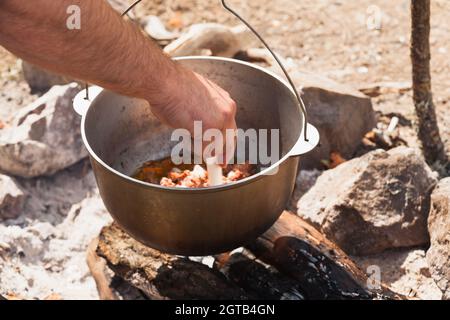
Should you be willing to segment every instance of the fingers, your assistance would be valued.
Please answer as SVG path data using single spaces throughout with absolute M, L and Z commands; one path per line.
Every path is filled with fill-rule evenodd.
M 220 157 L 224 159 L 223 166 L 225 166 L 230 163 L 233 160 L 235 152 L 236 146 L 236 142 L 237 126 L 234 118 L 233 118 L 232 122 L 225 130 L 225 142 L 223 150 L 224 154 Z
M 187 129 L 191 132 L 195 145 L 202 145 L 203 152 L 202 159 L 207 143 L 203 140 L 203 136 L 195 136 L 194 121 L 202 121 L 202 132 L 211 129 L 216 129 L 222 133 L 222 139 L 217 139 L 217 145 L 214 151 L 214 156 L 218 158 L 218 163 L 224 166 L 231 161 L 234 157 L 236 142 L 236 135 L 237 127 L 235 119 L 237 110 L 236 104 L 228 92 L 212 81 L 196 73 L 189 73 L 195 77 L 185 81 L 176 94 L 173 105 L 162 108 L 158 117 L 173 127 Z M 201 150 L 195 150 L 196 155 Z

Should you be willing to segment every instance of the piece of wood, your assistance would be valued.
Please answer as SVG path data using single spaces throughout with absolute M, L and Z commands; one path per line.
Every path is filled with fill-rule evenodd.
M 97 254 L 106 259 L 110 268 L 118 275 L 140 290 L 152 299 L 210 299 L 217 300 L 224 299 L 239 300 L 248 298 L 245 292 L 227 279 L 223 274 L 202 264 L 172 255 L 165 254 L 145 246 L 131 238 L 117 226 L 113 224 L 104 228 L 99 237 L 99 243 L 97 249 Z
M 274 266 L 280 271 L 294 279 L 298 282 L 307 299 L 402 299 L 381 284 L 379 292 L 371 292 L 368 287 L 368 278 L 341 249 L 308 223 L 293 213 L 284 212 L 280 218 L 272 228 L 262 236 L 246 247 L 257 257 Z
M 87 264 L 93 277 L 96 284 L 99 295 L 100 300 L 118 300 L 117 295 L 113 291 L 110 286 L 111 281 L 108 278 L 106 274 L 106 260 L 98 256 L 96 252 L 99 240 L 96 237 L 88 246 L 86 258 Z
M 411 55 L 413 78 L 413 98 L 418 121 L 418 136 L 422 145 L 424 156 L 428 164 L 432 165 L 437 162 L 444 167 L 448 164 L 448 161 L 444 145 L 441 138 L 431 89 L 431 71 L 430 62 L 431 58 L 430 47 L 430 19 L 431 13 L 430 4 L 430 0 L 415 0 L 411 2 L 411 24 L 412 28 L 411 35 Z

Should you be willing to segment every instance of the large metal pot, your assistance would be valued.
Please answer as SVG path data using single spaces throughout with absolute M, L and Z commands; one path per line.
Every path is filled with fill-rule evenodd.
M 304 118 L 293 91 L 284 80 L 258 66 L 231 59 L 208 57 L 185 57 L 177 60 L 187 67 L 210 78 L 229 92 L 238 105 L 237 120 L 238 128 L 279 129 L 281 141 L 281 159 L 278 163 L 254 176 L 233 184 L 202 189 L 185 189 L 167 188 L 138 181 L 129 176 L 145 161 L 160 159 L 169 156 L 173 145 L 170 141 L 172 129 L 161 124 L 152 114 L 147 101 L 126 97 L 98 88 L 90 88 L 90 101 L 84 100 L 84 91 L 75 98 L 74 107 L 82 116 L 82 137 L 88 150 L 100 193 L 106 207 L 117 223 L 134 238 L 149 246 L 171 254 L 200 256 L 224 252 L 243 245 L 256 238 L 272 226 L 285 208 L 293 190 L 299 162 L 299 155 L 313 149 L 319 141 L 317 130 L 308 126 L 308 142 L 303 139 Z

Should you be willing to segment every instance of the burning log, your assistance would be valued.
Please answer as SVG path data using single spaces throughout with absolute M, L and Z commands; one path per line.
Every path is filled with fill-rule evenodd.
M 340 248 L 304 220 L 289 212 L 285 212 L 272 228 L 257 240 L 248 246 L 249 250 L 258 258 L 274 266 L 281 272 L 296 280 L 308 299 L 400 299 L 401 297 L 394 294 L 382 285 L 380 292 L 376 293 L 370 291 L 368 287 L 368 278 Z
M 106 259 L 110 268 L 119 276 L 143 292 L 148 297 L 152 299 L 231 299 L 235 300 L 248 298 L 244 291 L 229 281 L 219 271 L 211 269 L 204 265 L 187 259 L 162 253 L 156 250 L 147 247 L 132 239 L 116 225 L 114 224 L 103 229 L 99 237 L 99 243 L 97 249 L 97 254 Z
M 115 224 L 104 228 L 100 235 L 96 254 L 106 259 L 109 266 L 116 274 L 143 292 L 151 299 L 328 299 L 403 299 L 382 286 L 379 292 L 371 292 L 367 286 L 368 280 L 366 276 L 343 251 L 314 228 L 299 217 L 289 212 L 285 212 L 274 226 L 260 238 L 248 245 L 242 253 L 218 255 L 214 268 L 210 268 L 200 263 L 176 256 L 165 254 L 145 246 L 132 239 Z

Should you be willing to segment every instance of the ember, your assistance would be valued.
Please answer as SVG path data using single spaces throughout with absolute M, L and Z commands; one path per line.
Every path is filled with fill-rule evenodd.
M 146 182 L 167 187 L 200 188 L 208 187 L 208 175 L 204 165 L 175 165 L 169 158 L 158 161 L 150 161 L 144 164 L 133 176 L 133 178 Z M 246 163 L 246 164 L 229 165 L 224 170 L 224 174 L 223 178 L 224 184 L 239 181 L 257 173 L 257 166 Z

